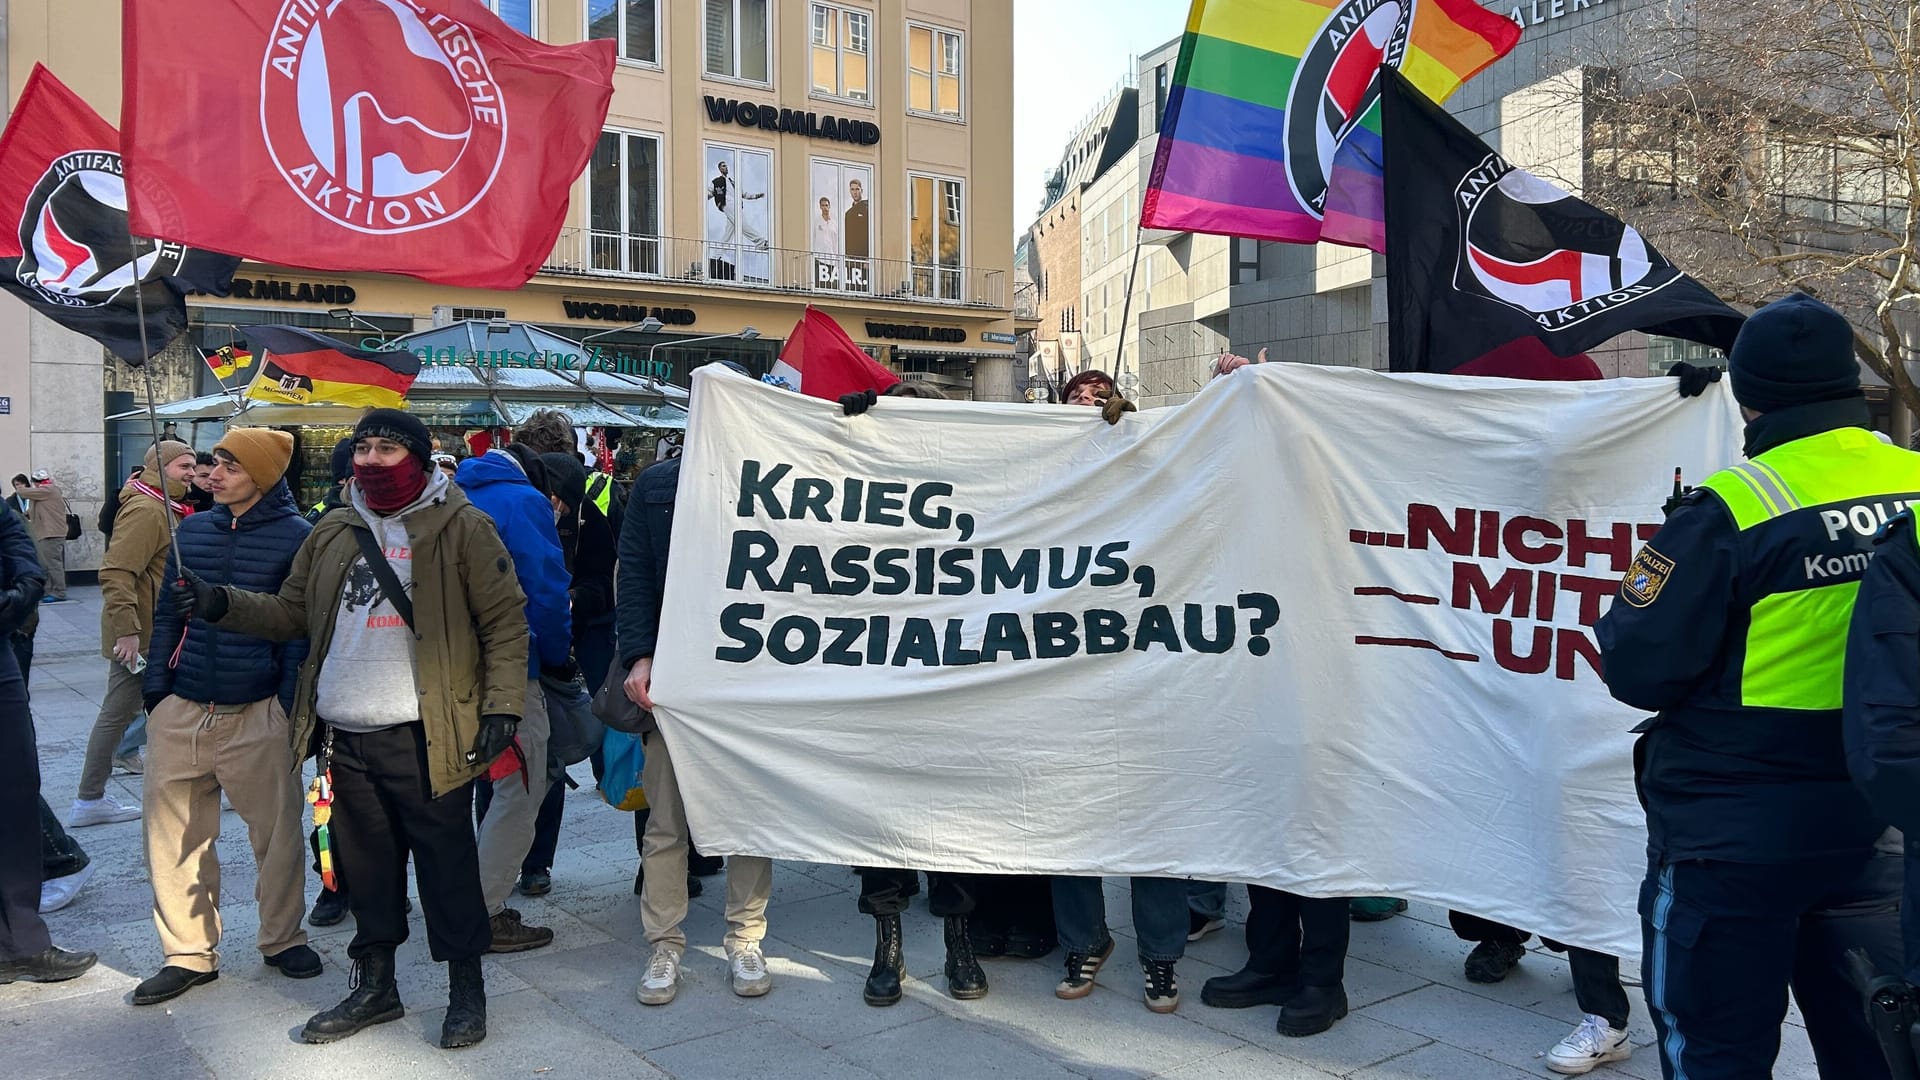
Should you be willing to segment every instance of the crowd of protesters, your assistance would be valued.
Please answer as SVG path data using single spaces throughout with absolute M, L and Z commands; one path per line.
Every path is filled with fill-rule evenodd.
M 568 777 L 548 749 L 554 688 L 617 686 L 648 718 L 681 461 L 676 455 L 640 471 L 629 489 L 587 465 L 575 430 L 560 412 L 535 412 L 508 443 L 459 462 L 438 452 L 426 427 L 404 411 L 372 410 L 332 453 L 334 488 L 303 516 L 284 480 L 294 444 L 284 432 L 231 429 L 208 455 L 162 440 L 120 491 L 101 577 L 108 683 L 67 827 L 141 819 L 164 965 L 132 992 L 136 1006 L 168 1001 L 218 977 L 221 965 L 217 836 L 223 795 L 245 823 L 258 868 L 256 945 L 264 963 L 293 979 L 323 974 L 302 925 L 311 848 L 322 888 L 307 921 L 321 927 L 354 915 L 349 994 L 305 1024 L 305 1041 L 331 1042 L 404 1015 L 395 951 L 408 937 L 407 864 L 413 863 L 432 958 L 448 966 L 449 999 L 439 1045 L 463 1048 L 487 1036 L 483 955 L 544 947 L 556 931 L 526 923 L 508 900 L 552 891 Z M 989 993 L 991 958 L 1060 956 L 1059 999 L 1088 997 L 1115 949 L 1100 878 L 925 873 L 928 909 L 944 922 L 944 989 L 961 1001 Z M 1323 898 L 1252 885 L 1244 967 L 1201 986 L 1205 1007 L 1277 1007 L 1276 1030 L 1298 1038 L 1326 1031 L 1348 1014 L 1345 973 L 1350 921 L 1388 918 L 1407 906 L 1395 897 Z M 84 882 L 88 859 L 41 800 L 30 725 L 0 723 L 0 812 L 43 823 L 34 834 L 0 826 L 0 981 L 71 979 L 93 958 L 55 948 L 34 911 L 63 907 Z M 651 951 L 635 987 L 640 1004 L 663 1007 L 679 994 L 688 902 L 723 865 L 695 850 L 670 744 L 647 723 L 641 781 L 647 807 L 634 815 L 641 917 Z M 0 653 L 0 708 L 24 717 L 33 617 L 65 584 L 46 546 L 61 496 L 42 476 L 15 478 L 15 515 L 0 515 L 0 623 L 16 646 Z M 1177 970 L 1187 945 L 1224 926 L 1225 884 L 1136 876 L 1129 890 L 1144 1006 L 1160 1014 L 1182 1006 Z M 1574 1075 L 1629 1056 L 1629 1006 L 1616 958 L 1572 948 L 1573 985 L 1584 1019 L 1546 1055 L 1549 1067 Z M 770 859 L 738 855 L 725 859 L 725 950 L 733 994 L 763 996 L 774 984 L 763 950 L 773 873 Z M 858 912 L 874 919 L 875 951 L 862 998 L 876 1008 L 900 1002 L 907 970 L 901 916 L 922 885 L 913 868 L 860 866 Z M 1857 997 L 1807 1010 L 1823 1076 L 1874 1076 Z M 1472 982 L 1500 982 L 1526 957 L 1527 932 L 1455 911 L 1451 925 L 1472 947 L 1462 971 Z M 105 784 L 128 727 L 148 718 L 142 806 L 123 806 L 106 797 Z M 1104 372 L 1085 371 L 1059 389 L 1064 403 L 1098 408 L 1111 424 L 1133 409 Z M 842 398 L 846 415 L 887 409 L 886 397 L 941 397 L 920 383 Z M 1853 897 L 1883 930 L 1897 882 Z M 1217 377 L 1266 358 L 1221 357 Z M 313 784 L 300 784 L 305 759 L 318 758 Z M 317 804 L 312 832 L 302 824 L 305 803 Z

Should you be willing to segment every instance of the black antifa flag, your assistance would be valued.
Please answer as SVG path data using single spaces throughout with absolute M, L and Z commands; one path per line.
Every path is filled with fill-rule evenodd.
M 1382 87 L 1387 281 L 1389 292 L 1391 370 L 1567 379 L 1580 354 L 1624 332 L 1637 330 L 1729 349 L 1744 317 L 1667 261 L 1632 227 L 1506 161 L 1394 71 L 1382 70 Z M 1529 337 L 1546 348 L 1513 346 Z
M 95 339 L 120 358 L 137 367 L 177 338 L 188 327 L 184 293 L 192 289 L 225 296 L 239 259 L 129 235 L 125 179 L 117 131 L 43 67 L 36 65 L 0 141 L 0 285 L 55 321 Z M 145 306 L 145 346 L 139 314 Z

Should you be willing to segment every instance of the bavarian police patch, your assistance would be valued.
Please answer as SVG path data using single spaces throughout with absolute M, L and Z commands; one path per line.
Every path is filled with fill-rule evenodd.
M 1621 596 L 1629 604 L 1636 607 L 1647 607 L 1655 600 L 1670 577 L 1675 566 L 1674 562 L 1648 546 L 1643 545 L 1623 578 L 1621 585 Z

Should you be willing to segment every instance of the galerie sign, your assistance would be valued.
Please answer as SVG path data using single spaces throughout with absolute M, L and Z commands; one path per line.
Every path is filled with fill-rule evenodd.
M 654 690 L 702 849 L 837 863 L 970 871 L 1175 876 L 1260 883 L 1321 896 L 1413 895 L 1618 955 L 1637 949 L 1636 893 L 1646 838 L 1631 776 L 1632 727 L 1643 718 L 1606 695 L 1592 629 L 1659 514 L 1676 466 L 1698 478 L 1738 459 L 1740 422 L 1725 387 L 1689 401 L 1658 379 L 1553 385 L 1272 364 L 1217 380 L 1187 406 L 1130 415 L 1109 427 L 1091 409 L 885 399 L 864 417 L 709 368 L 696 372 Z

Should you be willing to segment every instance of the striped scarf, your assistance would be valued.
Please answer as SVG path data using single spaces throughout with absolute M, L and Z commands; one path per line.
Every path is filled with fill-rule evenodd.
M 165 504 L 174 512 L 182 518 L 189 516 L 193 513 L 193 509 L 188 505 L 168 498 L 160 491 L 136 477 L 131 479 L 131 485 L 139 492 Z

